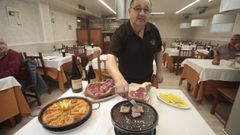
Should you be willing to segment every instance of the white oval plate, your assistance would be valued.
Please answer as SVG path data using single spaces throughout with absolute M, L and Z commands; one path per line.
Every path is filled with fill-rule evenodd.
M 172 106 L 176 108 L 185 109 L 190 109 L 190 107 L 189 103 L 184 100 L 184 99 L 179 96 L 174 94 L 176 96 L 177 96 L 183 100 L 189 105 L 185 107 L 180 107 L 175 105 L 175 104 L 168 103 L 168 102 L 164 100 L 159 97 L 160 94 L 173 94 L 171 93 L 159 93 L 155 96 L 157 96 L 157 99 L 167 104 L 168 105 Z
M 96 99 L 96 100 L 90 97 L 86 96 L 83 94 L 83 96 L 92 102 L 95 103 L 99 102 L 103 102 L 111 99 L 117 96 L 119 94 L 115 94 L 104 98 L 98 99 Z

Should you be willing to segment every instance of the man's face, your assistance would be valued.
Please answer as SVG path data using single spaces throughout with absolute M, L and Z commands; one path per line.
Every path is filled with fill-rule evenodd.
M 7 51 L 7 46 L 3 39 L 0 38 L 0 54 L 1 54 Z
M 240 38 L 237 36 L 232 36 L 230 40 L 230 45 L 233 46 L 237 44 L 240 44 Z
M 151 10 L 151 6 L 149 0 L 135 0 L 131 6 L 128 11 L 129 11 L 130 20 L 133 25 L 138 26 L 144 26 L 146 23 L 149 17 Z

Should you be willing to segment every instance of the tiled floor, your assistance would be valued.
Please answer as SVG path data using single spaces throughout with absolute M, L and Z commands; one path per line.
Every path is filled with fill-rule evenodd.
M 158 86 L 160 87 L 159 88 L 177 89 L 181 89 L 189 99 L 205 120 L 217 135 L 224 135 L 223 130 L 224 126 L 223 125 L 216 117 L 216 116 L 210 114 L 211 102 L 213 101 L 209 99 L 204 99 L 203 103 L 201 104 L 199 104 L 193 101 L 190 94 L 186 89 L 186 82 L 184 82 L 182 86 L 178 86 L 179 81 L 180 77 L 179 75 L 177 76 L 173 73 L 169 73 L 169 71 L 165 68 L 163 68 L 164 80 L 164 82 Z M 43 106 L 59 97 L 63 92 L 56 88 L 52 91 L 51 95 L 45 94 L 41 97 L 41 102 L 42 100 L 43 105 L 39 107 L 36 105 L 31 106 L 32 111 L 33 111 L 31 115 L 37 115 L 40 110 Z M 28 116 L 30 117 L 23 118 L 19 124 L 12 128 L 10 128 L 8 123 L 6 122 L 1 123 L 0 126 L 0 135 L 11 135 L 13 134 L 19 129 L 32 119 L 32 116 Z M 227 106 L 223 110 L 230 110 L 228 106 L 230 105 L 224 105 Z M 230 111 L 226 112 L 228 113 Z

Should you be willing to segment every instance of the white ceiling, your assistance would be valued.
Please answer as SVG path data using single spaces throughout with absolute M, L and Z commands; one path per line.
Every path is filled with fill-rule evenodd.
M 152 4 L 152 7 L 153 11 L 162 11 L 166 13 L 165 15 L 152 15 L 152 17 L 168 17 L 179 18 L 183 18 L 183 14 L 187 14 L 191 13 L 190 18 L 202 18 L 215 14 L 219 12 L 220 0 L 213 0 L 212 2 L 208 2 L 208 0 L 201 0 L 196 4 L 191 7 L 188 8 L 182 12 L 178 14 L 175 14 L 175 12 L 194 1 L 196 0 L 151 0 Z M 97 0 L 52 0 L 53 2 L 51 3 L 62 1 L 71 3 L 75 5 L 79 4 L 85 7 L 86 7 L 87 12 L 88 10 L 89 15 L 103 16 L 115 16 L 113 13 L 106 8 Z M 105 2 L 115 10 L 115 0 L 104 0 Z M 197 7 L 208 7 L 205 13 L 201 14 L 199 14 L 199 10 L 197 10 Z M 80 11 L 79 11 L 78 15 L 87 15 L 79 12 L 82 12 Z M 61 5 L 63 4 L 58 4 Z

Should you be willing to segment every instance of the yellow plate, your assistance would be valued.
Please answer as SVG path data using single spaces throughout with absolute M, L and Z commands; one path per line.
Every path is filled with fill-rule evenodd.
M 190 108 L 189 104 L 180 97 L 174 94 L 170 93 L 159 93 L 157 96 L 158 99 L 165 103 L 174 107 L 184 109 L 188 109 Z

